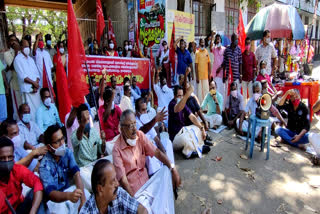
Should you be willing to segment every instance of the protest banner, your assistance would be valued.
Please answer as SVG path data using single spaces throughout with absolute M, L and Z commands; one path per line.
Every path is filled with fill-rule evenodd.
M 100 79 L 104 76 L 107 83 L 110 83 L 111 76 L 116 76 L 118 86 L 122 84 L 125 77 L 130 77 L 132 73 L 137 79 L 137 86 L 141 89 L 149 89 L 151 85 L 149 68 L 150 66 L 150 60 L 148 59 L 115 57 L 97 56 L 93 56 L 89 55 L 87 58 L 87 63 L 90 76 L 94 76 L 97 83 L 99 83 Z M 86 65 L 82 64 L 82 68 L 86 69 Z M 85 77 L 88 83 L 88 76 Z
M 195 29 L 195 19 L 193 14 L 189 13 L 187 13 L 175 10 L 168 10 L 167 19 L 167 34 L 168 38 L 167 41 L 171 41 L 171 36 L 172 32 L 173 20 L 175 24 L 175 39 L 177 39 L 181 36 L 183 36 L 184 40 L 188 43 L 194 41 Z

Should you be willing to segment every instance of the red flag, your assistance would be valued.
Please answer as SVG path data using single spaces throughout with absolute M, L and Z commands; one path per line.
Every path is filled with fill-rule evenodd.
M 141 54 L 140 45 L 139 33 L 138 29 L 138 25 L 137 24 L 136 31 L 136 40 L 137 50 L 139 54 Z
M 229 68 L 228 83 L 228 97 L 230 94 L 230 90 L 231 84 L 233 81 L 233 74 L 231 64 L 231 60 L 229 60 Z
M 246 36 L 245 29 L 244 25 L 243 20 L 241 9 L 239 9 L 239 21 L 238 25 L 237 30 L 239 45 L 240 48 L 242 52 L 245 50 L 245 42 Z
M 49 89 L 52 102 L 54 102 L 54 101 L 56 97 L 56 95 L 55 94 L 51 83 L 46 70 L 44 58 L 43 61 L 43 81 L 42 79 L 43 84 L 43 88 L 47 88 Z
M 115 50 L 117 47 L 117 45 L 114 32 L 111 19 L 112 18 L 108 17 L 108 38 L 112 40 L 113 40 Z
M 103 12 L 101 4 L 101 1 L 100 0 L 96 0 L 96 21 L 97 19 L 96 33 L 98 44 L 100 45 L 101 36 L 102 36 L 104 28 L 105 28 L 105 24 Z
M 59 113 L 60 119 L 64 124 L 65 120 L 65 116 L 71 111 L 71 106 L 72 104 L 68 89 L 68 86 L 66 74 L 61 58 L 59 50 L 57 52 L 57 66 L 56 71 L 57 91 L 58 97 Z
M 71 0 L 68 0 L 68 59 L 68 88 L 73 107 L 77 107 L 84 102 L 84 98 L 86 94 L 87 95 L 89 91 L 87 86 L 85 72 L 83 68 L 82 69 L 82 64 L 85 64 L 86 58 L 82 40 L 79 29 L 77 21 L 74 13 L 73 6 Z
M 171 68 L 174 74 L 175 74 L 175 49 L 174 45 L 175 41 L 175 25 L 173 21 L 173 23 L 172 32 L 170 46 L 169 55 L 169 59 L 171 64 Z M 167 81 L 169 81 L 168 79 Z

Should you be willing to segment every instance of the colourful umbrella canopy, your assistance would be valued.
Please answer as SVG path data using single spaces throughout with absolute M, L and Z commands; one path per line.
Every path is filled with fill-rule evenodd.
M 275 3 L 271 5 L 262 9 L 255 15 L 246 28 L 246 33 L 247 37 L 249 37 L 254 40 L 262 39 L 264 30 L 270 30 L 272 38 L 289 38 L 293 34 L 293 40 L 304 39 L 305 33 L 304 26 L 298 13 L 295 7 L 290 5 L 286 5 Z

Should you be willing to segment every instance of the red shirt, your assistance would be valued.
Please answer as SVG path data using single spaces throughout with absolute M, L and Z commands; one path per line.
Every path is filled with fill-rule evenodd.
M 24 198 L 22 194 L 22 183 L 23 183 L 27 186 L 33 189 L 34 193 L 38 192 L 43 190 L 43 186 L 40 180 L 35 174 L 25 167 L 21 165 L 17 164 L 14 164 L 13 169 L 12 169 L 8 183 L 5 183 L 0 180 L 0 213 L 11 213 L 11 212 L 5 201 L 6 196 L 7 198 L 14 209 L 16 209 L 18 205 L 24 201 Z
M 248 56 L 244 51 L 242 54 L 242 76 L 243 74 L 242 80 L 245 81 L 253 81 L 254 77 L 254 69 L 256 69 L 256 59 L 254 54 L 252 51 Z
M 111 113 L 108 118 L 106 122 L 103 121 L 103 114 L 105 110 L 103 105 L 99 107 L 98 115 L 99 115 L 101 126 L 102 130 L 104 131 L 106 136 L 106 140 L 109 141 L 113 139 L 116 136 L 120 134 L 119 129 L 120 115 L 121 117 L 122 112 L 120 108 L 116 104 L 115 106 L 113 114 Z

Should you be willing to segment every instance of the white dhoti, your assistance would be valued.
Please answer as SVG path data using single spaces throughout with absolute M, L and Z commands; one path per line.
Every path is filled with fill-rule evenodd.
M 198 98 L 200 103 L 202 103 L 205 97 L 209 91 L 209 85 L 208 80 L 199 80 L 198 88 L 197 92 Z
M 136 193 L 134 197 L 136 198 L 138 202 L 144 206 L 147 210 L 149 214 L 155 213 L 168 214 L 175 214 L 174 205 L 174 200 L 172 182 L 172 178 L 170 170 L 164 165 L 160 170 L 153 175 Z
M 202 155 L 202 148 L 204 144 L 201 131 L 197 126 L 193 125 L 190 126 L 187 126 L 182 128 L 177 134 L 174 139 L 173 144 L 173 149 L 176 150 L 181 150 L 182 148 L 182 152 L 187 158 L 191 156 L 192 152 L 196 151 L 201 159 Z
M 203 115 L 205 119 L 209 124 L 209 128 L 211 128 L 215 126 L 220 126 L 222 123 L 223 119 L 221 115 L 217 114 L 210 115 L 210 116 L 206 114 Z
M 225 90 L 225 86 L 223 82 L 223 79 L 219 77 L 215 77 L 215 79 L 214 79 L 216 83 L 216 89 L 220 94 L 224 96 Z
M 36 114 L 37 110 L 41 103 L 41 98 L 38 90 L 36 93 L 23 93 L 22 99 L 23 103 L 27 103 L 29 105 L 30 109 L 31 119 L 32 121 L 36 121 L 35 118 L 36 118 Z
M 244 120 L 242 124 L 242 131 L 244 132 L 248 132 L 249 122 L 246 120 Z M 261 128 L 260 126 L 256 126 L 255 134 L 255 138 L 258 137 L 259 132 L 260 134 Z M 240 118 L 239 120 L 239 117 L 236 121 L 236 125 L 239 130 L 239 128 Z
M 172 143 L 167 132 L 162 132 L 160 135 L 160 140 L 166 152 L 166 154 L 171 163 L 175 164 L 174 159 L 173 148 Z M 149 176 L 154 174 L 155 173 L 163 167 L 163 163 L 156 158 L 155 156 L 153 157 L 147 156 L 146 159 L 146 164 L 148 171 Z
M 316 133 L 310 133 L 308 137 L 309 142 L 312 146 L 316 153 L 317 157 L 319 157 L 320 159 L 320 134 Z
M 12 99 L 13 111 L 13 118 L 14 120 L 18 120 L 19 119 L 18 115 L 18 111 L 19 107 L 22 103 L 21 94 L 20 95 L 20 90 L 16 90 L 13 88 L 13 84 L 11 84 L 12 80 L 10 83 L 10 91 Z
M 69 200 L 64 202 L 58 203 L 50 201 L 47 202 L 47 204 L 48 210 L 50 214 L 61 214 L 65 213 L 72 214 L 77 214 L 80 203 L 80 199 L 77 201 L 79 202 L 73 203 L 70 201 Z M 73 192 L 76 188 L 75 184 L 64 191 L 65 192 Z M 90 193 L 85 189 L 84 188 L 86 199 L 87 199 L 90 197 Z

